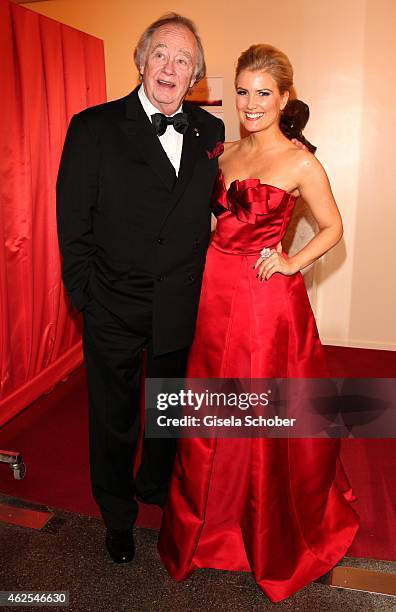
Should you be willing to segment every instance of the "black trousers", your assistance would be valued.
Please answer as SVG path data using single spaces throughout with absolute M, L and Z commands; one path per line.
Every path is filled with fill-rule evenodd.
M 92 299 L 84 311 L 84 333 L 83 337 L 84 355 L 88 378 L 89 408 L 90 467 L 92 491 L 107 528 L 123 530 L 132 527 L 139 511 L 135 496 L 146 502 L 164 504 L 175 453 L 175 440 L 144 438 L 141 464 L 134 480 L 133 469 L 140 426 L 140 409 L 141 393 L 140 384 L 143 350 L 147 351 L 146 377 L 184 378 L 189 348 L 158 356 L 153 355 L 151 340 L 151 311 L 140 312 L 135 327 L 128 326 Z

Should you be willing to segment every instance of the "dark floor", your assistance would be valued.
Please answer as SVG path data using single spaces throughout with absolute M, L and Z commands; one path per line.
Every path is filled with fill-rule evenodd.
M 176 583 L 170 578 L 161 564 L 156 548 L 157 531 L 140 528 L 136 529 L 137 554 L 132 564 L 118 566 L 112 563 L 103 550 L 104 527 L 100 520 L 51 509 L 56 515 L 41 531 L 0 523 L 0 590 L 15 590 L 70 591 L 70 607 L 45 608 L 77 612 L 102 611 L 110 612 L 137 611 L 142 612 L 225 611 L 292 610 L 298 612 L 348 612 L 396 610 L 396 598 L 335 588 L 318 583 L 313 583 L 281 604 L 271 604 L 258 588 L 250 574 L 209 570 L 197 570 L 193 577 L 181 583 Z M 344 559 L 343 564 L 388 571 L 396 573 L 396 563 L 353 559 Z M 40 510 L 48 508 L 0 496 L 0 502 Z M 1 610 L 31 610 L 36 608 L 26 607 L 2 607 Z

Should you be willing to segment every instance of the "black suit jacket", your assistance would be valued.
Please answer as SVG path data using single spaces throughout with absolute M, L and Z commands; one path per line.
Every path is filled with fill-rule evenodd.
M 90 300 L 95 300 L 132 328 L 137 326 L 143 305 L 151 311 L 154 349 L 157 355 L 190 345 L 192 341 L 206 251 L 210 236 L 210 197 L 218 166 L 217 158 L 208 155 L 219 141 L 224 141 L 224 123 L 205 111 L 186 102 L 182 109 L 189 114 L 190 130 L 184 135 L 180 169 L 178 179 L 138 98 L 137 89 L 124 98 L 87 109 L 72 118 L 66 138 L 57 181 L 57 212 L 59 240 L 63 260 L 62 273 L 66 289 L 77 310 L 82 311 Z

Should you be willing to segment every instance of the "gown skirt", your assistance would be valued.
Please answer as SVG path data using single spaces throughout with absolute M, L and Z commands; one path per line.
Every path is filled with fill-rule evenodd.
M 330 570 L 343 558 L 355 537 L 359 524 L 358 516 L 350 504 L 355 498 L 339 457 L 340 440 L 327 438 L 185 438 L 178 441 L 177 453 L 161 528 L 158 547 L 161 558 L 170 575 L 177 580 L 186 579 L 197 567 L 252 572 L 258 585 L 272 602 L 281 601 Z M 194 342 L 190 353 L 187 376 L 191 378 L 328 378 L 324 354 L 301 273 L 290 276 L 275 274 L 267 281 L 259 281 L 253 267 L 263 246 L 274 247 L 283 238 L 296 199 L 283 190 L 262 184 L 256 179 L 236 180 L 228 191 L 220 174 L 214 194 L 215 202 L 223 208 L 207 255 Z

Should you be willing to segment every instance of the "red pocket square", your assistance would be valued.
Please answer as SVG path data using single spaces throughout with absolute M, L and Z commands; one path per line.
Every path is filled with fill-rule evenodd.
M 219 156 L 223 153 L 224 149 L 224 147 L 223 143 L 219 141 L 216 145 L 213 151 L 207 151 L 208 158 L 211 159 L 212 159 Z

